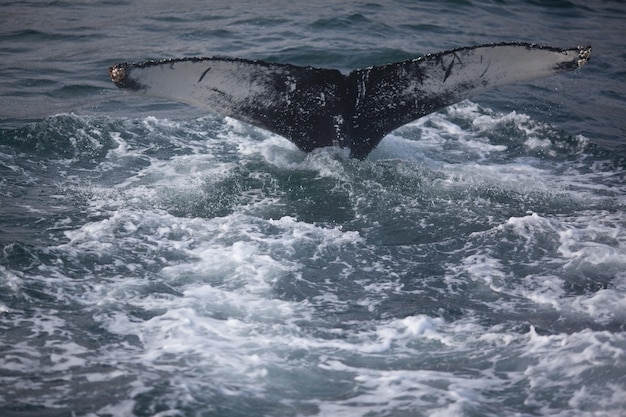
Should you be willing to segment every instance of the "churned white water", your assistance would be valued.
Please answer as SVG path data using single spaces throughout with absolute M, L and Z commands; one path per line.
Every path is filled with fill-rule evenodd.
M 585 137 L 571 138 L 565 146 L 547 133 L 552 129 L 518 113 L 498 114 L 467 102 L 410 125 L 385 140 L 368 161 L 352 161 L 339 149 L 324 149 L 305 156 L 285 140 L 231 120 L 210 117 L 181 122 L 149 117 L 136 121 L 58 116 L 45 124 L 84 125 L 73 140 L 76 154 L 53 161 L 66 182 L 51 185 L 66 211 L 43 219 L 50 241 L 42 247 L 5 246 L 5 258 L 21 256 L 27 268 L 2 267 L 4 291 L 32 306 L 27 314 L 3 301 L 4 325 L 13 341 L 1 360 L 6 389 L 2 396 L 49 409 L 61 407 L 64 399 L 89 391 L 106 392 L 87 414 L 185 414 L 190 410 L 219 414 L 316 414 L 327 415 L 404 414 L 453 415 L 506 413 L 572 415 L 572 410 L 619 410 L 623 404 L 626 256 L 623 211 L 612 209 L 623 204 L 623 184 L 611 181 L 620 171 L 603 169 L 608 162 L 590 154 Z M 488 138 L 505 127 L 516 140 Z M 85 177 L 82 166 L 93 152 L 99 153 Z M 24 378 L 36 368 L 40 370 L 37 383 Z M 409 149 L 412 156 L 402 161 L 393 158 Z
M 618 22 L 625 16 L 617 3 L 596 4 L 526 2 L 507 6 L 482 2 L 302 5 L 284 3 L 203 5 L 187 1 L 179 3 L 154 2 L 149 14 L 137 4 L 10 4 L 2 16 L 0 51 L 15 60 L 0 72 L 0 205 L 0 415 L 9 416 L 621 416 L 626 406 L 626 181 L 621 116 L 625 94 L 616 83 L 624 56 L 607 54 L 622 40 Z M 468 100 L 409 124 L 388 135 L 364 162 L 350 159 L 346 150 L 328 147 L 306 155 L 285 139 L 232 119 L 202 114 L 188 107 L 122 95 L 106 78 L 108 64 L 183 55 L 224 55 L 348 69 L 398 60 L 447 48 L 504 40 L 534 41 L 568 47 L 570 42 L 593 43 L 594 57 L 582 71 L 548 81 L 513 87 Z

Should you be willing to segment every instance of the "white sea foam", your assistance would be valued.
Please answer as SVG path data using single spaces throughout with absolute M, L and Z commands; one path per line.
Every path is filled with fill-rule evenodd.
M 595 217 L 589 216 L 574 218 L 546 218 L 532 213 L 524 217 L 508 219 L 506 223 L 486 232 L 476 233 L 477 237 L 486 234 L 505 241 L 518 240 L 516 258 L 525 253 L 533 255 L 540 247 L 545 261 L 527 261 L 530 273 L 520 276 L 513 276 L 503 264 L 508 258 L 498 253 L 498 248 L 487 248 L 465 258 L 462 265 L 452 269 L 468 275 L 471 279 L 485 283 L 492 291 L 524 298 L 535 303 L 547 305 L 566 314 L 586 314 L 598 323 L 622 322 L 626 314 L 623 295 L 624 277 L 623 270 L 626 264 L 623 230 L 618 226 L 619 222 L 606 224 L 606 216 Z M 584 294 L 572 296 L 569 289 L 573 283 L 582 287 L 600 284 L 608 288 L 588 291 Z M 512 232 L 514 237 L 508 237 L 508 232 Z M 518 308 L 514 303 L 510 308 Z M 528 255 L 524 255 L 521 259 L 526 259 Z
M 20 394 L 26 403 L 55 408 L 55 398 L 70 398 L 82 384 L 111 396 L 94 406 L 95 414 L 129 414 L 148 409 L 155 415 L 182 415 L 184 410 L 236 403 L 248 411 L 258 403 L 284 414 L 305 415 L 427 414 L 432 415 L 559 415 L 612 412 L 623 406 L 626 341 L 623 334 L 626 288 L 623 217 L 612 205 L 621 203 L 622 186 L 600 165 L 591 167 L 575 157 L 571 165 L 535 157 L 538 151 L 559 155 L 547 128 L 520 114 L 495 115 L 469 102 L 401 129 L 386 139 L 368 161 L 349 161 L 344 151 L 329 148 L 306 155 L 278 137 L 232 120 L 209 118 L 181 122 L 152 118 L 112 125 L 111 144 L 87 183 L 74 171 L 68 184 L 59 185 L 59 192 L 82 197 L 79 211 L 52 219 L 57 236 L 46 249 L 17 259 L 44 259 L 35 267 L 0 266 L 0 286 L 27 303 L 59 306 L 23 311 L 0 304 L 0 318 L 26 335 L 2 354 L 0 368 L 18 376 L 3 378 L 10 389 L 1 399 Z M 332 200 L 339 196 L 352 215 L 340 220 L 331 214 L 319 221 L 306 220 L 311 209 L 289 198 L 299 190 L 281 187 L 281 179 L 300 175 L 313 183 L 287 182 Z M 520 144 L 489 137 L 502 124 L 518 132 L 522 150 L 511 150 Z M 36 368 L 42 372 L 38 382 L 23 378 Z M 225 201 L 222 211 L 210 206 Z

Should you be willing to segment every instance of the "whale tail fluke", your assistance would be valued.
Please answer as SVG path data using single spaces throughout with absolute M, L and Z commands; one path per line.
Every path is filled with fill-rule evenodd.
M 573 70 L 585 64 L 590 59 L 591 47 L 563 49 L 523 43 L 503 43 L 454 49 L 401 62 L 355 70 L 346 75 L 337 70 L 227 58 L 188 58 L 118 64 L 108 69 L 111 79 L 121 89 L 132 93 L 178 101 L 241 120 L 287 138 L 304 151 L 326 146 L 338 145 L 349 148 L 353 157 L 365 158 L 387 134 L 405 124 L 486 90 L 500 86 L 549 76 Z

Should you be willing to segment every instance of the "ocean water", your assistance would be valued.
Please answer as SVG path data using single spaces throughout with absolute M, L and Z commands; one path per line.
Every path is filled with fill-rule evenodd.
M 0 416 L 621 416 L 626 408 L 626 33 L 626 5 L 620 1 L 388 1 L 234 2 L 180 1 L 3 1 L 0 5 L 0 378 Z M 389 135 L 365 161 L 351 160 L 342 149 L 327 148 L 306 154 L 281 137 L 233 120 L 175 103 L 124 95 L 109 81 L 106 68 L 117 62 L 188 56 L 231 56 L 350 70 L 458 47 L 501 41 L 526 41 L 562 47 L 591 44 L 594 52 L 588 65 L 570 74 L 494 90 L 404 126 Z

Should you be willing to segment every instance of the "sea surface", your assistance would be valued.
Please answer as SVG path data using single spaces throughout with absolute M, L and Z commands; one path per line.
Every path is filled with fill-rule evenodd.
M 0 386 L 0 416 L 40 416 L 623 416 L 626 405 L 626 6 L 623 1 L 540 0 L 373 1 L 0 1 Z M 576 72 L 490 91 L 411 123 L 388 135 L 365 161 L 350 159 L 344 149 L 327 148 L 306 154 L 281 137 L 234 120 L 175 103 L 123 94 L 109 80 L 107 70 L 113 63 L 188 56 L 226 56 L 350 70 L 458 47 L 505 41 L 523 41 L 562 47 L 592 44 L 592 61 Z

